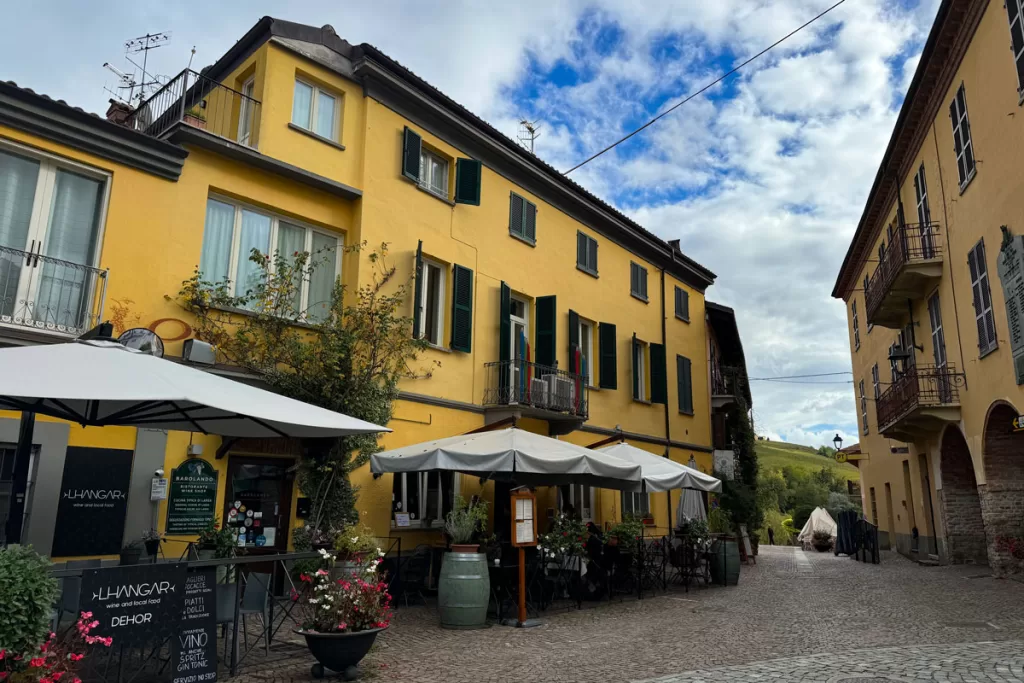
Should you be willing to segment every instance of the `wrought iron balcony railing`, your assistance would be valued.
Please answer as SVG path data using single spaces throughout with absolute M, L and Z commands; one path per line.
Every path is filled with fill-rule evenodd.
M 736 367 L 724 366 L 712 367 L 712 396 L 724 396 L 737 397 L 741 395 L 741 390 L 740 386 L 741 374 L 740 369 Z
M 250 93 L 236 91 L 193 70 L 187 68 L 143 102 L 126 118 L 126 125 L 145 134 L 157 137 L 164 135 L 172 126 L 180 122 L 215 134 L 243 145 L 255 148 L 255 136 L 261 108 L 261 102 L 253 98 Z
M 588 415 L 588 393 L 586 377 L 554 368 L 523 360 L 485 363 L 485 383 L 484 406 L 519 406 L 532 408 L 549 413 L 558 413 L 586 419 Z
M 0 245 L 0 323 L 69 335 L 78 336 L 92 328 L 102 320 L 108 271 L 69 261 Z
M 953 364 L 942 367 L 931 365 L 911 366 L 898 375 L 886 391 L 882 393 L 876 401 L 876 413 L 879 432 L 885 432 L 897 425 L 900 421 L 923 409 L 930 408 L 959 407 L 959 387 L 964 384 L 965 376 L 961 373 L 957 373 Z
M 865 294 L 867 321 L 874 324 L 886 298 L 892 293 L 899 277 L 906 267 L 910 265 L 930 262 L 942 256 L 942 246 L 938 223 L 931 222 L 918 224 L 903 224 L 894 232 L 883 257 L 869 280 Z

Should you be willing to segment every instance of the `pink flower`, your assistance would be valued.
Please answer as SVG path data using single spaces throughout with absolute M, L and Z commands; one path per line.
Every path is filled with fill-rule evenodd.
M 29 663 L 29 667 L 39 667 L 43 666 L 45 662 L 45 658 L 40 657 L 30 659 Z
M 106 637 L 101 639 L 103 643 L 106 647 L 110 647 L 112 644 L 112 637 Z
M 88 619 L 92 617 L 94 613 L 90 612 L 85 612 L 81 613 L 81 618 L 84 619 Z
M 2 660 L 5 658 L 6 654 L 6 649 L 0 649 L 0 660 Z
M 72 653 L 69 656 L 69 657 L 71 661 L 75 662 L 79 661 L 84 658 L 84 654 Z

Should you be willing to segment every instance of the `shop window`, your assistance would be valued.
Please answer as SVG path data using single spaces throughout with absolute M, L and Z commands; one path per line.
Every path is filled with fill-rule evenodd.
M 454 472 L 433 472 L 401 473 L 393 475 L 393 485 L 392 504 L 393 514 L 404 513 L 409 515 L 410 527 L 424 527 L 441 526 L 445 517 L 453 506 L 456 478 Z

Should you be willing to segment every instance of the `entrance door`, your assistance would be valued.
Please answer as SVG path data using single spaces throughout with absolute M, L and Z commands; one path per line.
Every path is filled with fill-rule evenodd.
M 286 550 L 289 536 L 292 491 L 294 477 L 288 470 L 294 463 L 292 459 L 231 456 L 228 468 L 228 487 L 226 492 L 223 518 L 227 528 L 231 529 L 237 540 L 238 547 Z
M 510 303 L 510 313 L 511 357 L 514 361 L 511 368 L 512 402 L 516 403 L 525 401 L 528 394 L 528 389 L 527 385 L 529 374 L 528 368 L 525 362 L 527 355 L 527 348 L 529 337 L 529 311 L 527 302 L 512 296 Z
M 0 444 L 0 548 L 7 542 L 6 527 L 14 483 L 14 469 L 16 448 L 16 444 Z M 38 446 L 33 446 L 30 455 L 24 513 L 20 538 L 25 539 L 26 531 L 29 527 L 32 505 L 32 493 L 34 485 L 38 450 Z
M 936 368 L 936 378 L 940 401 L 945 404 L 951 402 L 951 387 L 946 374 L 947 361 L 942 324 L 939 296 L 936 292 L 929 300 L 928 304 L 934 360 Z

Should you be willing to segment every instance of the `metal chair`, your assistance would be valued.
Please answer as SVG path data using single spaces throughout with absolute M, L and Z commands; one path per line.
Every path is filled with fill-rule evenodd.
M 406 607 L 409 607 L 409 595 L 418 595 L 425 605 L 426 601 L 423 591 L 425 587 L 426 577 L 429 570 L 431 549 L 428 545 L 421 544 L 417 546 L 402 568 L 401 586 Z
M 242 629 L 246 650 L 248 651 L 246 616 L 252 614 L 257 615 L 264 631 L 265 653 L 269 655 L 270 636 L 268 602 L 271 577 L 269 573 L 250 572 L 246 577 L 245 591 L 242 598 L 240 609 L 240 615 L 242 619 Z
M 223 658 L 227 659 L 227 625 L 234 622 L 236 587 L 232 582 L 228 584 L 218 584 L 216 587 L 216 625 L 221 626 L 224 640 L 224 651 Z M 233 638 L 233 648 L 237 656 L 238 646 L 237 638 Z
M 71 613 L 77 620 L 80 605 L 82 581 L 82 576 L 64 577 L 60 601 L 60 605 L 55 623 L 58 627 L 65 611 Z M 69 560 L 66 564 L 66 569 L 93 569 L 101 567 L 101 560 L 95 559 L 93 560 Z

